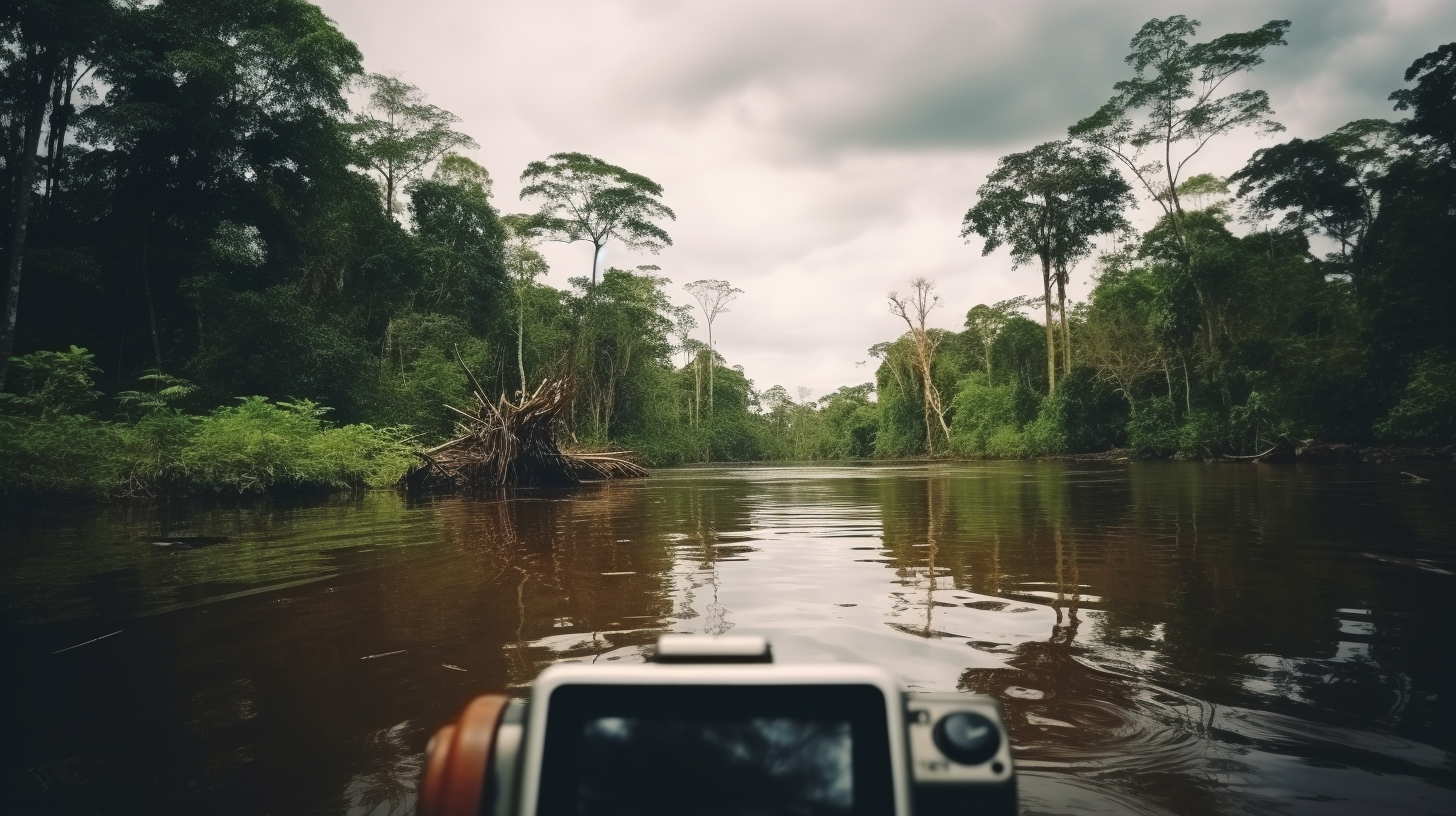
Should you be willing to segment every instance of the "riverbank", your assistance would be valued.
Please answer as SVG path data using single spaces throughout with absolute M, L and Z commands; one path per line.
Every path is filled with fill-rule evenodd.
M 1327 465 L 1344 464 L 1382 464 L 1408 462 L 1451 462 L 1456 456 L 1456 446 L 1434 447 L 1388 446 L 1363 446 L 1340 443 L 1306 445 L 1296 448 L 1274 447 L 1262 453 L 1248 456 L 1226 456 L 1203 458 L 1206 463 L 1311 464 Z M 1060 455 L 1043 457 L 1046 461 L 1109 462 L 1149 461 L 1150 457 L 1139 457 L 1132 449 L 1113 449 L 1105 452 Z M 1166 459 L 1179 457 L 1152 457 Z
M 395 487 L 416 458 L 415 447 L 405 430 L 360 424 L 337 426 L 322 419 L 328 410 L 309 402 L 278 403 L 254 396 L 201 417 L 170 411 L 148 414 L 136 422 L 108 421 L 80 415 L 61 415 L 39 418 L 0 415 L 0 508 L 27 503 L 84 503 L 188 497 L 311 494 Z M 1203 458 L 1209 464 L 1273 464 L 1350 465 L 1453 461 L 1453 446 L 1429 447 L 1314 444 L 1297 447 L 1276 447 L 1256 455 Z M 1100 452 L 1029 457 L 899 457 L 879 459 L 815 460 L 807 464 L 894 464 L 987 461 L 1057 461 L 1091 463 L 1119 463 L 1177 458 L 1140 456 L 1131 448 L 1115 448 Z M 778 459 L 718 464 L 791 464 Z
M 360 424 L 336 425 L 323 419 L 328 409 L 308 401 L 278 402 L 250 396 L 201 416 L 168 409 L 149 412 L 135 421 L 98 419 L 87 415 L 0 416 L 0 502 L 55 501 L 100 501 L 125 498 L 148 499 L 164 496 L 324 491 L 395 485 L 414 460 L 410 443 L 403 429 Z

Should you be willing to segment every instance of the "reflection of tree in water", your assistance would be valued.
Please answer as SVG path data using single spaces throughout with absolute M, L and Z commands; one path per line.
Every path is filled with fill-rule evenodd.
M 694 489 L 689 495 L 687 513 L 691 532 L 685 537 L 692 545 L 680 548 L 680 552 L 693 567 L 685 577 L 683 597 L 674 616 L 679 620 L 688 620 L 699 615 L 694 606 L 697 590 L 705 586 L 711 589 L 711 598 L 704 608 L 702 632 L 711 635 L 721 635 L 734 628 L 735 624 L 726 618 L 731 611 L 719 601 L 720 579 L 718 571 L 718 540 L 716 508 L 711 501 L 712 493 Z
M 416 785 L 422 768 L 423 754 L 410 748 L 420 730 L 410 721 L 405 721 L 375 733 L 367 740 L 364 755 L 360 758 L 367 767 L 351 779 L 345 789 L 346 813 L 350 816 L 390 816 L 414 813 L 416 798 Z
M 961 674 L 959 690 L 998 697 L 1004 706 L 1006 724 L 1019 760 L 1034 762 L 1042 773 L 1073 772 L 1078 784 L 1094 783 L 1098 789 L 1119 790 L 1129 795 L 1129 801 L 1162 801 L 1182 812 L 1219 809 L 1220 787 L 1227 781 L 1209 769 L 1238 770 L 1238 749 L 1215 741 L 1208 728 L 1217 708 L 1197 699 L 1158 690 L 1133 677 L 1093 667 L 1084 657 L 1091 649 L 1078 643 L 1082 597 L 1077 543 L 1053 520 L 1051 534 L 1053 541 L 1056 621 L 1047 640 L 1017 644 L 1006 669 L 970 669 Z
M 519 688 L 529 683 L 544 665 L 564 659 L 595 659 L 622 647 L 645 646 L 655 638 L 661 618 L 671 610 L 668 587 L 671 559 L 666 540 L 646 506 L 644 491 L 629 485 L 601 485 L 570 491 L 535 491 L 498 501 L 457 501 L 441 508 L 448 530 L 471 552 L 491 579 L 480 591 L 495 594 L 511 612 L 501 629 L 508 684 Z

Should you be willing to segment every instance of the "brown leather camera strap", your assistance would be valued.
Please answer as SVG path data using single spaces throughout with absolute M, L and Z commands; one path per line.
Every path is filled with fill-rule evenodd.
M 504 694 L 488 694 L 476 697 L 464 708 L 455 723 L 444 726 L 436 733 L 427 750 L 426 767 L 421 782 L 418 814 L 422 816 L 478 816 L 482 811 L 480 806 L 496 793 L 489 786 L 489 776 L 497 730 L 508 700 Z

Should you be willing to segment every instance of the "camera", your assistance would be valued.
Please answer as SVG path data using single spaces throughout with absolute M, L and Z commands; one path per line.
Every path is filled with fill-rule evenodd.
M 497 694 L 477 697 L 430 741 L 420 788 L 420 816 L 561 816 L 701 814 L 827 816 L 978 814 L 1015 814 L 1017 781 L 998 701 L 984 696 L 905 692 L 891 674 L 875 666 L 851 664 L 776 664 L 764 638 L 662 635 L 648 663 L 636 665 L 556 664 L 541 673 L 524 705 Z

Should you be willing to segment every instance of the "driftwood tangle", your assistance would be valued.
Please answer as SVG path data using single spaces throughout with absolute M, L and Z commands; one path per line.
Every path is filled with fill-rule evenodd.
M 475 382 L 473 394 L 475 405 L 472 413 L 447 405 L 459 418 L 462 434 L 443 444 L 418 454 L 423 462 L 405 477 L 410 489 L 494 489 L 506 487 L 538 487 L 573 486 L 588 481 L 648 476 L 647 469 L 623 457 L 631 453 L 624 451 L 598 453 L 562 452 L 553 438 L 556 424 L 571 407 L 571 392 L 566 382 L 542 382 L 533 393 L 513 403 L 503 395 L 493 404 Z

